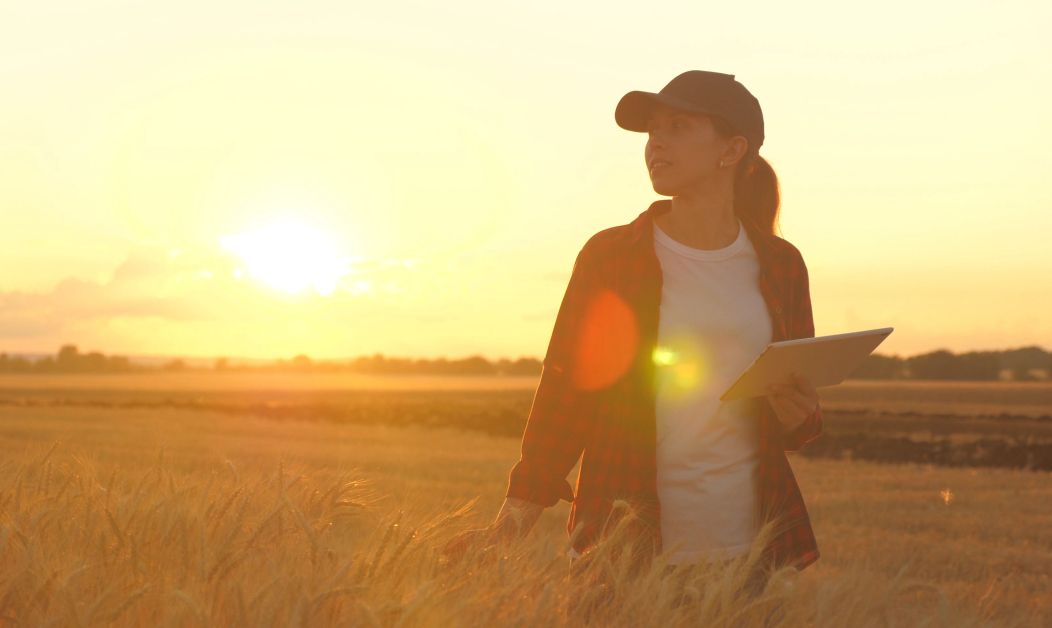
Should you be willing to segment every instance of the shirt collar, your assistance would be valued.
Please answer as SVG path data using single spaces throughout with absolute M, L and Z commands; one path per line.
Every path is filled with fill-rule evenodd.
M 653 247 L 653 237 L 654 219 L 659 215 L 671 210 L 671 199 L 661 199 L 651 203 L 649 207 L 638 215 L 630 224 L 629 241 L 634 246 L 643 245 Z M 766 267 L 774 261 L 774 247 L 776 237 L 771 234 L 766 234 L 753 227 L 751 221 L 742 220 L 742 224 L 745 228 L 748 236 L 752 242 L 762 266 Z

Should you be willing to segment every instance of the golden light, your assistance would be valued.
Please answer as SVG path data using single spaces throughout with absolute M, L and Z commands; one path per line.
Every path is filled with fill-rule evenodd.
M 700 386 L 712 385 L 712 363 L 700 340 L 695 334 L 685 331 L 664 338 L 663 343 L 654 348 L 651 358 L 658 369 L 658 377 L 664 395 L 671 399 L 686 398 L 697 392 Z
M 661 346 L 656 346 L 652 353 L 652 358 L 655 364 L 659 366 L 667 366 L 673 364 L 677 358 L 677 354 L 670 348 Z
M 236 253 L 245 263 L 251 276 L 273 288 L 288 293 L 299 293 L 311 286 L 321 296 L 331 295 L 340 281 L 349 271 L 349 260 L 341 255 L 334 243 L 322 232 L 295 221 L 279 221 L 252 231 L 221 237 L 222 248 Z

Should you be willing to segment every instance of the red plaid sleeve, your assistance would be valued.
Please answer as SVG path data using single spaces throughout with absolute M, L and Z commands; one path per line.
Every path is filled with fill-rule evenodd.
M 578 255 L 565 293 L 558 312 L 549 344 L 543 363 L 541 376 L 523 434 L 520 459 L 511 470 L 506 495 L 549 507 L 555 505 L 560 498 L 572 503 L 574 499 L 573 490 L 566 477 L 581 456 L 593 413 L 589 394 L 574 387 L 572 377 L 585 307 L 591 294 L 591 268 L 585 263 L 587 244 Z
M 810 338 L 815 336 L 811 298 L 810 297 L 808 271 L 799 250 L 794 252 L 797 259 L 793 293 L 792 297 L 793 311 L 793 326 L 791 338 Z M 820 402 L 814 412 L 807 417 L 801 424 L 792 430 L 783 434 L 783 443 L 785 451 L 797 451 L 804 445 L 818 437 L 821 432 L 823 424 L 822 410 Z

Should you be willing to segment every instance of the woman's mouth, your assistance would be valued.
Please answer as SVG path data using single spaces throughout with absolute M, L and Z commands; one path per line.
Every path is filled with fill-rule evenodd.
M 660 159 L 656 159 L 650 163 L 650 170 L 651 174 L 652 174 L 661 169 L 670 166 L 670 162 Z

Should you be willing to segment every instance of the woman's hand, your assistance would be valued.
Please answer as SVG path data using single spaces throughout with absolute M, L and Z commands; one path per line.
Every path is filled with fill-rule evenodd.
M 498 553 L 494 551 L 524 537 L 534 525 L 544 508 L 540 505 L 514 497 L 506 497 L 501 509 L 493 523 L 486 527 L 463 531 L 446 543 L 441 552 L 446 563 L 457 562 L 473 549 L 480 549 L 480 556 L 486 558 Z
M 797 427 L 818 408 L 819 398 L 816 390 L 807 378 L 794 372 L 787 382 L 770 385 L 767 396 L 779 420 L 786 431 L 791 431 Z

